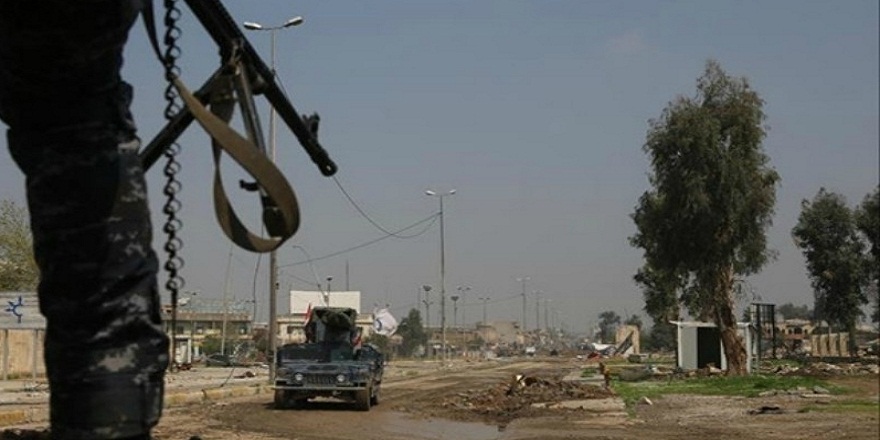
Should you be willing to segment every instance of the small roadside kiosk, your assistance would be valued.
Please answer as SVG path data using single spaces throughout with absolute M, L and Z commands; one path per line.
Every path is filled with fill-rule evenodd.
M 704 368 L 711 364 L 723 370 L 727 370 L 727 361 L 720 335 L 720 331 L 714 323 L 691 321 L 671 321 L 677 328 L 677 366 L 686 370 L 690 370 Z M 754 344 L 753 330 L 749 323 L 737 323 L 738 333 L 743 339 L 746 350 L 746 368 L 749 374 L 752 370 L 752 361 L 756 354 L 756 348 Z

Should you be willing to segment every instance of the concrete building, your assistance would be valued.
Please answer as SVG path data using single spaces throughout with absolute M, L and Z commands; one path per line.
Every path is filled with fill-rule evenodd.
M 689 321 L 671 321 L 677 328 L 677 366 L 686 370 L 703 368 L 711 364 L 723 370 L 727 370 L 727 360 L 721 339 L 720 332 L 714 323 Z M 746 356 L 746 370 L 751 373 L 753 359 L 757 359 L 757 352 L 753 328 L 747 323 L 737 323 L 738 331 L 743 340 L 747 351 Z
M 477 325 L 477 332 L 485 343 L 490 345 L 505 344 L 503 345 L 520 344 L 526 343 L 523 337 L 520 333 L 518 321 L 494 321 Z
M 209 355 L 204 348 L 205 341 L 210 338 L 222 339 L 225 334 L 224 350 L 228 353 L 236 353 L 244 345 L 252 343 L 253 337 L 252 303 L 233 299 L 228 301 L 190 297 L 179 299 L 176 326 L 176 352 L 173 357 L 177 363 L 193 363 L 205 355 Z M 163 325 L 167 334 L 172 338 L 171 305 L 163 305 L 162 315 Z

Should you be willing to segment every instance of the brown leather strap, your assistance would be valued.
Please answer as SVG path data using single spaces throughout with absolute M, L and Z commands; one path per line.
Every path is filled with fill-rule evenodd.
M 178 76 L 170 79 L 190 112 L 211 137 L 215 167 L 213 188 L 215 213 L 217 220 L 225 234 L 236 244 L 244 249 L 259 252 L 269 252 L 275 250 L 288 239 L 292 237 L 298 229 L 300 220 L 298 203 L 293 190 L 285 178 L 271 161 L 251 142 L 240 135 L 229 127 L 228 122 L 231 118 L 234 107 L 233 101 L 220 102 L 216 100 L 212 102 L 210 111 L 189 91 Z M 220 168 L 221 151 L 226 152 L 249 174 L 254 178 L 268 200 L 268 205 L 276 207 L 278 215 L 272 215 L 272 219 L 267 219 L 264 206 L 264 223 L 272 237 L 264 238 L 250 232 L 241 221 L 231 206 L 222 183 Z M 161 62 L 165 62 L 158 44 L 152 0 L 143 0 L 143 16 L 149 39 L 155 53 Z M 220 83 L 224 78 L 220 77 L 215 80 L 215 87 L 228 86 Z M 221 95 L 215 92 L 213 96 Z
M 230 128 L 227 123 L 235 106 L 233 102 L 211 104 L 212 112 L 206 108 L 192 95 L 179 78 L 174 78 L 173 83 L 185 104 L 198 122 L 212 138 L 212 146 L 215 165 L 214 180 L 214 203 L 217 220 L 226 235 L 241 248 L 257 252 L 268 252 L 276 249 L 285 241 L 294 235 L 298 228 L 300 221 L 298 203 L 292 188 L 274 164 L 257 148 L 249 141 Z M 247 173 L 251 175 L 279 209 L 283 226 L 276 237 L 264 238 L 252 233 L 246 228 L 230 205 L 223 186 L 220 171 L 220 160 L 223 150 L 235 160 Z

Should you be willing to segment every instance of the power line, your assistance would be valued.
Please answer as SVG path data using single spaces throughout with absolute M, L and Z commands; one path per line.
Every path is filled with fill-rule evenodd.
M 396 238 L 407 239 L 417 237 L 425 233 L 427 229 L 411 235 L 401 235 L 398 233 L 409 229 L 407 228 L 401 229 L 395 232 L 390 231 L 371 218 L 360 206 L 343 186 L 336 175 L 330 177 L 341 192 L 352 206 L 367 222 L 380 231 L 388 236 L 392 236 Z M 280 78 L 277 78 L 283 95 L 286 97 L 287 93 L 283 83 Z
M 332 176 L 332 179 L 336 184 L 339 189 L 350 203 L 360 215 L 372 225 L 380 231 L 390 236 L 403 239 L 414 238 L 422 234 L 426 231 L 422 231 L 416 234 L 408 235 L 400 235 L 395 232 L 390 232 L 371 218 L 354 200 L 346 189 L 342 185 L 336 176 Z
M 334 257 L 343 254 L 366 247 L 391 237 L 395 237 L 396 235 L 389 234 L 367 242 L 342 250 L 318 257 L 306 260 L 278 266 L 279 267 L 290 267 Z M 438 214 L 432 214 L 432 215 L 413 224 L 397 231 L 396 232 L 406 231 L 426 222 L 430 222 L 418 235 L 424 234 L 437 220 L 439 216 Z

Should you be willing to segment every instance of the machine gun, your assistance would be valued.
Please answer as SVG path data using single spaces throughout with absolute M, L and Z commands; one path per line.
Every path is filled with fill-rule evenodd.
M 267 156 L 253 95 L 263 95 L 293 133 L 323 175 L 332 176 L 338 169 L 317 140 L 319 118 L 317 114 L 302 118 L 277 83 L 274 73 L 262 60 L 219 0 L 184 0 L 219 48 L 221 65 L 196 92 L 191 94 L 178 78 L 168 78 L 173 82 L 186 106 L 180 110 L 144 149 L 139 155 L 145 169 L 149 169 L 194 120 L 198 121 L 213 139 L 215 168 L 214 189 L 215 212 L 221 227 L 229 238 L 245 249 L 261 252 L 274 250 L 295 233 L 299 224 L 299 212 L 295 196 L 287 181 Z M 263 222 L 270 238 L 263 238 L 249 232 L 232 209 L 222 185 L 219 172 L 220 151 L 227 152 L 256 182 L 241 182 L 242 188 L 260 191 L 263 208 Z M 152 0 L 145 1 L 144 18 L 151 42 L 160 60 L 166 62 L 159 49 L 152 10 Z M 227 125 L 237 102 L 248 138 L 242 137 Z

